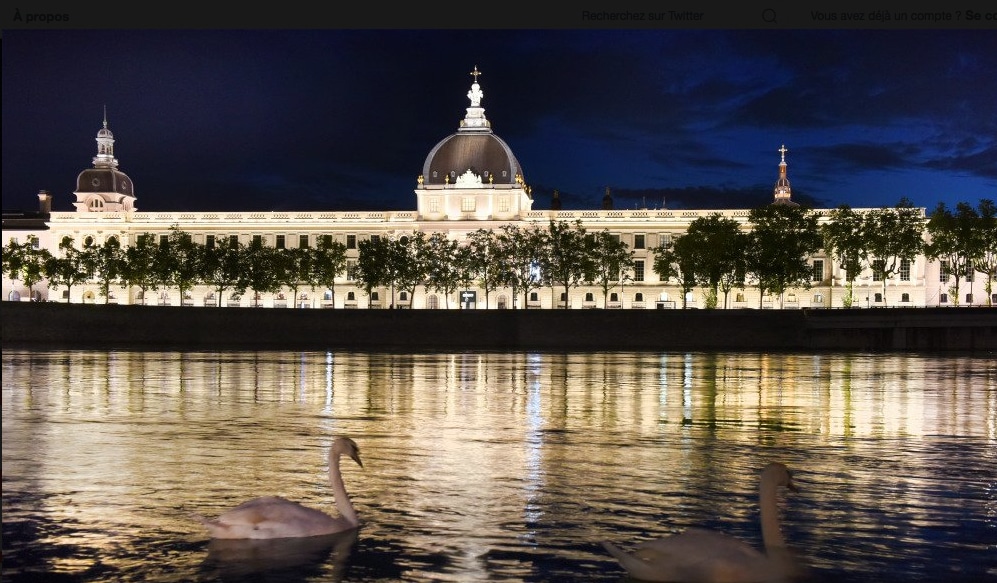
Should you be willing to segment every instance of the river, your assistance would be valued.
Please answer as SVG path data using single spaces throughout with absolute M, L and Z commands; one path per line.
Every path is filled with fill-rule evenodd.
M 636 543 L 696 526 L 718 529 L 761 548 L 757 496 L 759 473 L 766 462 L 781 461 L 790 468 L 800 492 L 779 494 L 782 532 L 814 581 L 997 581 L 997 366 L 989 355 L 931 355 L 898 353 L 474 352 L 125 351 L 6 349 L 2 353 L 3 582 L 46 581 L 171 583 L 185 581 L 515 582 L 628 581 L 626 573 L 599 543 L 606 539 L 630 550 Z M 335 514 L 325 455 L 335 436 L 349 436 L 359 444 L 363 467 L 344 458 L 343 477 L 362 522 L 359 530 L 341 536 L 253 545 L 212 543 L 192 513 L 214 516 L 252 497 L 274 493 Z

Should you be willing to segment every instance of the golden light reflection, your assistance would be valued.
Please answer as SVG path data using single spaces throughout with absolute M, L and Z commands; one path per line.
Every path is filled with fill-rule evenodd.
M 136 532 L 167 531 L 196 539 L 204 534 L 182 517 L 186 508 L 208 514 L 254 496 L 273 493 L 331 509 L 323 457 L 333 434 L 349 434 L 360 442 L 365 468 L 343 468 L 347 486 L 368 522 L 364 536 L 399 536 L 428 556 L 447 556 L 452 580 L 487 579 L 491 568 L 483 559 L 490 551 L 602 539 L 607 532 L 661 525 L 663 508 L 674 526 L 707 513 L 751 524 L 758 454 L 777 454 L 800 464 L 810 506 L 795 515 L 816 525 L 815 537 L 845 537 L 845 525 L 858 522 L 883 536 L 871 514 L 889 507 L 914 526 L 956 523 L 964 510 L 993 525 L 994 506 L 978 510 L 972 502 L 987 493 L 949 497 L 936 468 L 953 453 L 973 458 L 958 443 L 983 444 L 980 459 L 992 456 L 997 434 L 997 369 L 986 357 L 941 357 L 897 354 L 513 353 L 390 354 L 354 353 L 9 352 L 3 352 L 4 488 L 40 494 L 50 514 L 94 530 L 87 543 L 101 549 L 127 545 Z M 87 560 L 73 555 L 58 564 L 65 571 L 85 567 Z M 550 519 L 563 526 L 563 534 L 543 528 Z M 64 544 L 80 545 L 79 533 L 65 535 Z M 433 569 L 414 562 L 411 570 Z

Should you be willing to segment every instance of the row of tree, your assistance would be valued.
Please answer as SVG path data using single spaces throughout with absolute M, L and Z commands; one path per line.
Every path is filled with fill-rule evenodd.
M 635 270 L 634 250 L 610 231 L 588 232 L 580 222 L 522 226 L 510 223 L 495 230 L 479 229 L 460 242 L 441 232 L 415 232 L 393 237 L 374 235 L 359 242 L 356 263 L 347 260 L 347 247 L 326 234 L 312 247 L 280 249 L 264 245 L 260 237 L 245 245 L 233 237 L 200 244 L 176 225 L 165 238 L 145 233 L 125 248 L 115 236 L 98 243 L 88 237 L 78 247 L 72 237 L 62 238 L 57 256 L 27 241 L 3 246 L 3 272 L 29 288 L 47 278 L 49 285 L 67 288 L 95 282 L 107 300 L 114 285 L 139 288 L 144 299 L 150 290 L 179 289 L 182 298 L 197 284 L 213 288 L 219 306 L 226 290 L 237 295 L 290 292 L 295 299 L 301 289 L 328 290 L 334 303 L 336 281 L 345 276 L 371 295 L 375 289 L 390 289 L 391 299 L 401 290 L 413 298 L 419 285 L 442 294 L 448 303 L 456 291 L 477 286 L 484 291 L 486 308 L 492 291 L 510 289 L 514 298 L 544 287 L 562 290 L 565 299 L 572 288 L 590 284 L 601 288 L 604 307 L 611 290 L 641 277 Z M 789 288 L 809 288 L 814 278 L 809 258 L 823 250 L 846 273 L 847 287 L 844 306 L 851 306 L 853 281 L 868 267 L 884 282 L 921 255 L 944 261 L 953 277 L 956 298 L 961 277 L 984 272 L 989 303 L 997 264 L 997 219 L 993 201 L 983 199 L 976 208 L 961 202 L 953 211 L 940 204 L 928 218 L 904 198 L 898 205 L 860 213 L 847 206 L 837 207 L 822 224 L 815 213 L 799 206 L 775 204 L 751 210 L 746 224 L 717 214 L 694 219 L 685 233 L 652 248 L 652 268 L 662 281 L 677 281 L 685 299 L 693 288 L 705 288 L 707 307 L 718 307 L 720 293 L 726 308 L 730 291 L 756 285 L 762 296 L 780 296 Z

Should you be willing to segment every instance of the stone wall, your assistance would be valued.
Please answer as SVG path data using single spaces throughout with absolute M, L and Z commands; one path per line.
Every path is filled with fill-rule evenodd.
M 797 350 L 939 351 L 997 351 L 997 308 L 901 308 L 828 310 L 377 310 L 169 307 L 2 302 L 3 345 L 44 345 L 65 347 L 126 348 L 369 350 L 712 350 L 756 351 Z

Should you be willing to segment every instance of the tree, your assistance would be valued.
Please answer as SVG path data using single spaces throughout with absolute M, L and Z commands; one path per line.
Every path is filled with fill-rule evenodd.
M 103 244 L 87 246 L 85 255 L 88 266 L 87 270 L 98 283 L 100 291 L 105 299 L 105 303 L 109 303 L 110 297 L 110 287 L 113 282 L 121 280 L 125 272 L 125 255 L 117 237 L 111 236 L 106 239 Z
M 832 258 L 845 273 L 847 293 L 843 301 L 844 307 L 848 308 L 852 306 L 854 301 L 854 282 L 863 269 L 868 257 L 865 234 L 866 230 L 864 216 L 847 205 L 841 205 L 830 213 L 828 222 L 824 224 L 821 228 L 825 249 Z
M 180 229 L 178 225 L 172 225 L 167 241 L 167 250 L 172 257 L 170 264 L 172 269 L 167 280 L 180 291 L 181 305 L 185 303 L 189 291 L 202 279 L 203 271 L 201 262 L 202 254 L 200 246 L 194 242 L 191 234 Z
M 426 270 L 423 262 L 418 252 L 425 238 L 425 234 L 421 232 L 415 232 L 407 235 L 402 235 L 391 241 L 391 263 L 392 307 L 396 307 L 394 297 L 394 286 L 409 293 L 409 306 L 414 299 L 417 286 L 425 282 Z
M 372 298 L 373 288 L 386 286 L 390 282 L 389 267 L 389 252 L 387 239 L 380 237 L 372 237 L 359 242 L 358 247 L 359 254 L 356 269 L 356 278 L 368 296 Z M 374 306 L 369 302 L 368 309 Z
M 979 254 L 977 247 L 980 239 L 976 231 L 979 225 L 979 217 L 970 205 L 960 202 L 954 212 L 947 208 L 944 202 L 940 202 L 927 220 L 926 227 L 929 239 L 925 245 L 925 253 L 927 257 L 943 261 L 948 268 L 946 276 L 951 275 L 955 278 L 952 288 L 954 303 L 958 303 L 960 284 L 963 275 L 969 276 L 975 259 Z
M 522 291 L 524 298 L 524 307 L 528 307 L 528 299 L 530 292 L 538 287 L 541 281 L 540 270 L 540 264 L 543 253 L 544 231 L 534 224 L 527 228 L 522 228 L 514 224 L 506 224 L 501 227 L 502 231 L 497 238 L 499 247 L 507 263 L 504 270 L 505 274 L 505 285 L 511 288 L 515 306 L 515 299 L 517 295 L 517 290 Z
M 445 232 L 434 232 L 424 241 L 419 250 L 420 257 L 426 266 L 427 286 L 435 291 L 444 295 L 446 309 L 450 306 L 449 301 L 459 285 L 459 277 L 457 263 L 458 242 L 449 238 Z
M 987 278 L 985 285 L 988 306 L 993 306 L 993 283 L 997 275 L 997 207 L 991 199 L 982 199 L 977 206 L 979 218 L 979 224 L 976 230 L 979 240 L 978 254 L 974 261 L 977 270 L 984 273 Z
M 292 248 L 278 249 L 277 255 L 279 259 L 279 277 L 282 287 L 287 287 L 290 291 L 291 301 L 287 307 L 291 308 L 296 307 L 298 299 L 298 290 L 302 285 L 306 285 L 312 272 L 312 254 L 308 248 L 296 247 Z
M 88 274 L 84 261 L 83 253 L 75 247 L 74 241 L 71 236 L 65 236 L 59 243 L 60 256 L 52 256 L 47 260 L 44 270 L 52 286 L 57 287 L 64 284 L 67 288 L 67 301 L 71 296 L 72 287 L 87 280 Z
M 498 253 L 499 249 L 494 232 L 488 229 L 479 229 L 469 234 L 467 244 L 469 248 L 469 259 L 478 278 L 478 282 L 485 294 L 485 307 L 489 308 L 490 293 L 503 284 L 505 272 L 504 263 Z
M 707 288 L 713 301 L 707 301 L 707 307 L 715 307 L 718 290 L 723 292 L 724 296 L 723 308 L 727 307 L 729 292 L 736 286 L 743 285 L 746 272 L 745 252 L 748 238 L 741 230 L 740 224 L 736 221 L 716 214 L 705 217 L 699 217 L 692 222 L 684 235 L 684 243 L 693 247 L 695 259 L 692 264 L 694 278 L 698 284 Z
M 604 308 L 608 307 L 608 299 L 610 290 L 618 283 L 623 281 L 623 273 L 633 262 L 634 251 L 616 235 L 611 234 L 607 229 L 590 235 L 586 239 L 588 246 L 586 253 L 590 260 L 585 280 L 599 286 L 602 291 L 604 300 Z
M 19 244 L 12 237 L 8 244 L 3 247 L 3 271 L 12 280 L 19 280 L 27 287 L 29 296 L 34 300 L 33 286 L 44 279 L 45 266 L 51 259 L 51 254 L 45 249 L 36 247 L 34 238 Z
M 320 237 L 312 251 L 312 259 L 311 263 L 312 271 L 309 280 L 314 291 L 315 286 L 320 286 L 330 290 L 333 307 L 335 304 L 335 279 L 345 272 L 347 259 L 346 254 L 346 247 L 344 243 L 334 240 L 330 234 Z
M 586 233 L 579 219 L 573 225 L 563 221 L 556 221 L 551 220 L 545 233 L 546 251 L 541 262 L 541 269 L 544 279 L 553 289 L 558 285 L 563 287 L 564 308 L 569 308 L 569 293 L 571 288 L 580 285 L 591 271 L 587 254 Z
M 747 256 L 747 272 L 755 277 L 760 294 L 759 308 L 767 292 L 781 297 L 789 287 L 810 287 L 812 270 L 806 259 L 821 248 L 822 240 L 816 216 L 803 207 L 785 204 L 770 204 L 763 207 L 751 209 L 748 220 L 752 225 Z
M 688 295 L 698 282 L 695 275 L 699 249 L 693 237 L 686 240 L 686 235 L 681 235 L 667 243 L 663 243 L 654 249 L 653 269 L 662 281 L 677 279 L 682 292 L 682 309 L 688 308 Z
M 121 277 L 122 284 L 127 287 L 135 286 L 139 288 L 142 303 L 145 304 L 148 291 L 155 288 L 157 281 L 155 269 L 155 259 L 158 249 L 155 236 L 148 233 L 137 234 L 134 244 L 126 246 L 124 250 L 124 259 Z
M 873 268 L 875 275 L 881 279 L 883 297 L 885 302 L 886 283 L 887 279 L 898 273 L 903 262 L 913 262 L 925 249 L 924 235 L 925 219 L 921 210 L 917 208 L 906 198 L 902 198 L 895 207 L 884 207 L 870 211 L 866 217 L 867 231 L 866 239 L 870 257 L 873 258 Z
M 242 244 L 236 238 L 223 237 L 216 240 L 213 246 L 203 248 L 202 255 L 202 275 L 204 282 L 212 287 L 216 296 L 216 307 L 222 306 L 225 291 L 229 289 L 238 290 L 240 277 L 244 270 L 244 262 L 247 252 Z
M 277 249 L 264 245 L 261 239 L 255 238 L 246 249 L 245 258 L 243 265 L 244 269 L 237 285 L 237 291 L 241 292 L 248 289 L 253 291 L 253 307 L 259 307 L 259 294 L 264 293 L 277 293 L 281 287 L 281 280 L 279 276 L 279 258 Z

